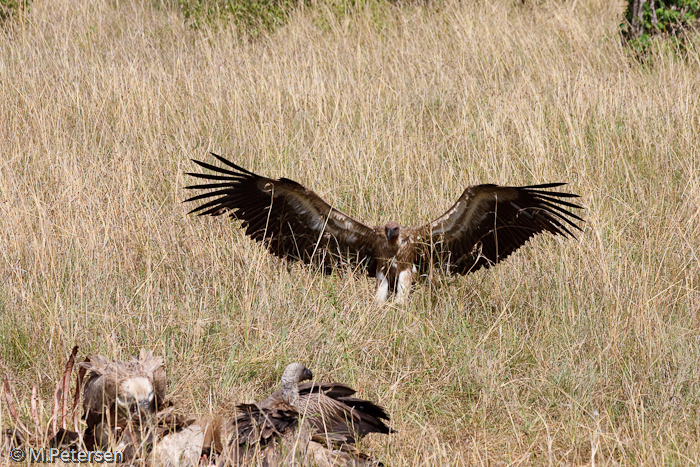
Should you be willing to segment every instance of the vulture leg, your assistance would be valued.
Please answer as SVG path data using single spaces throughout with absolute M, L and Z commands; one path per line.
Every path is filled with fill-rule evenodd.
M 396 300 L 397 304 L 403 303 L 408 295 L 412 284 L 414 271 L 407 269 L 399 272 Z
M 383 273 L 378 271 L 376 274 L 377 285 L 375 297 L 377 302 L 381 303 L 386 302 L 388 296 L 389 290 L 389 281 Z

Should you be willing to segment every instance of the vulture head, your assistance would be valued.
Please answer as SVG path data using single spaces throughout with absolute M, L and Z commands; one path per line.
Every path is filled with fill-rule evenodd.
M 141 351 L 140 355 L 127 362 L 112 361 L 100 355 L 93 355 L 79 365 L 87 370 L 83 402 L 86 419 L 89 425 L 99 423 L 104 419 L 108 419 L 119 426 L 128 420 L 146 420 L 157 411 L 157 407 L 163 403 L 167 385 L 167 381 L 162 357 L 154 357 L 150 351 Z M 109 415 L 116 416 L 112 420 Z
M 400 227 L 398 223 L 392 221 L 386 224 L 384 229 L 387 240 L 391 242 L 396 242 L 399 236 L 400 231 Z
M 303 381 L 312 379 L 313 375 L 311 371 L 303 365 L 299 363 L 291 363 L 286 367 L 281 379 L 282 391 L 283 399 L 290 405 L 294 407 L 298 401 L 299 397 L 299 393 L 298 384 Z
M 116 405 L 122 410 L 132 416 L 137 416 L 140 414 L 147 414 L 156 412 L 155 394 L 155 390 L 151 381 L 145 377 L 133 377 L 126 380 L 122 381 L 117 391 Z

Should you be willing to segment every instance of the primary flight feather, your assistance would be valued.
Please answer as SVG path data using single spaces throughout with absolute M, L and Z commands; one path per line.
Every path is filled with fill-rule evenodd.
M 187 173 L 191 176 L 211 182 L 185 188 L 205 191 L 184 201 L 207 200 L 189 213 L 216 216 L 226 213 L 239 220 L 247 235 L 257 241 L 263 242 L 270 252 L 282 258 L 320 264 L 326 273 L 338 266 L 365 267 L 369 276 L 377 278 L 376 297 L 380 302 L 386 300 L 390 291 L 396 292 L 398 301 L 404 299 L 416 277 L 434 267 L 460 274 L 467 274 L 482 268 L 487 268 L 503 260 L 538 233 L 549 232 L 555 235 L 573 236 L 571 229 L 581 230 L 575 221 L 583 220 L 568 209 L 581 207 L 566 200 L 579 195 L 548 190 L 565 184 L 555 183 L 517 187 L 507 187 L 487 184 L 468 187 L 453 206 L 443 215 L 432 222 L 418 227 L 404 227 L 393 221 L 383 226 L 370 227 L 338 211 L 313 192 L 295 181 L 284 178 L 277 180 L 260 176 L 212 153 L 226 168 L 195 160 L 196 164 L 214 173 Z

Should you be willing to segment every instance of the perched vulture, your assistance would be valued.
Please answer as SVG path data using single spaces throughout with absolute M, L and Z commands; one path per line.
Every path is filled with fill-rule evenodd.
M 289 179 L 283 178 L 277 180 L 257 175 L 217 155 L 211 154 L 228 168 L 219 167 L 200 161 L 192 161 L 214 173 L 187 173 L 192 176 L 213 182 L 185 187 L 189 189 L 208 190 L 185 201 L 208 200 L 189 212 L 215 216 L 228 212 L 234 218 L 240 220 L 246 234 L 254 240 L 263 242 L 271 253 L 280 257 L 319 265 L 328 273 L 336 266 L 365 267 L 369 276 L 376 278 L 376 297 L 378 301 L 386 301 L 389 291 L 396 292 L 398 301 L 405 299 L 415 276 L 427 274 L 434 268 L 464 275 L 482 268 L 487 268 L 503 260 L 538 233 L 549 232 L 555 235 L 573 236 L 569 228 L 581 230 L 573 220 L 583 220 L 565 208 L 582 208 L 565 200 L 579 195 L 546 190 L 564 185 L 556 183 L 518 187 L 506 187 L 489 184 L 468 187 L 453 206 L 436 220 L 419 227 L 404 227 L 392 221 L 381 227 L 370 227 L 336 210 L 312 191 Z
M 112 361 L 100 355 L 94 355 L 78 365 L 87 370 L 83 393 L 84 418 L 87 424 L 85 435 L 87 448 L 91 449 L 95 446 L 105 446 L 109 441 L 110 435 L 117 436 L 114 430 L 122 430 L 131 423 L 139 425 L 152 419 L 158 410 L 163 407 L 167 388 L 167 380 L 162 357 L 154 357 L 150 351 L 141 350 L 139 357 L 126 362 Z
M 394 432 L 383 422 L 389 418 L 383 408 L 371 402 L 353 397 L 355 391 L 346 385 L 335 383 L 298 383 L 312 378 L 312 372 L 299 363 L 291 363 L 285 370 L 282 377 L 282 388 L 260 403 L 239 405 L 234 419 L 230 421 L 226 431 L 232 434 L 231 441 L 221 454 L 219 466 L 238 465 L 248 465 L 252 462 L 265 466 L 287 465 L 295 462 L 310 463 L 320 466 L 362 466 L 381 465 L 358 451 L 354 446 L 356 440 L 369 433 L 390 433 Z

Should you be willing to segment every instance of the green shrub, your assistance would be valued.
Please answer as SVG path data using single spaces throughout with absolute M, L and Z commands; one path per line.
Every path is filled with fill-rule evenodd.
M 177 0 L 184 15 L 191 23 L 192 27 L 199 28 L 205 24 L 212 25 L 233 21 L 241 30 L 246 35 L 254 36 L 265 30 L 271 30 L 284 23 L 290 11 L 298 2 L 294 0 Z
M 654 37 L 670 38 L 677 45 L 683 47 L 682 33 L 696 27 L 700 18 L 700 0 L 628 0 L 628 8 L 626 14 L 626 22 L 621 25 L 623 38 L 625 42 L 640 52 L 646 51 Z
M 227 24 L 229 21 L 233 21 L 244 36 L 255 36 L 264 31 L 270 31 L 285 23 L 291 11 L 302 4 L 308 7 L 312 6 L 311 0 L 176 0 L 185 17 L 194 28 L 199 28 L 206 24 L 215 27 Z M 321 3 L 337 17 L 343 17 L 361 8 L 368 8 L 379 20 L 385 13 L 386 6 L 396 2 L 392 0 L 319 0 L 312 4 L 317 4 Z M 324 22 L 323 16 L 318 16 L 317 21 Z
M 0 0 L 0 23 L 5 23 L 5 22 L 14 18 L 23 16 L 29 11 L 31 0 Z

